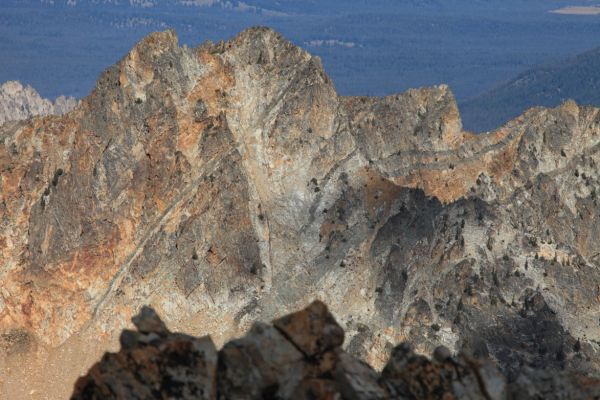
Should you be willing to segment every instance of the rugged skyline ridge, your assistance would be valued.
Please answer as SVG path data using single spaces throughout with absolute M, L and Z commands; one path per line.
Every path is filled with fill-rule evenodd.
M 205 44 L 196 49 L 179 47 L 173 31 L 151 34 L 99 78 L 96 89 L 72 112 L 62 117 L 37 118 L 0 127 L 2 255 L 0 315 L 5 367 L 27 359 L 28 369 L 7 372 L 4 391 L 19 391 L 24 378 L 34 387 L 49 387 L 54 380 L 67 386 L 53 388 L 60 394 L 108 347 L 116 345 L 116 335 L 142 304 L 152 304 L 173 328 L 199 335 L 210 333 L 218 344 L 244 331 L 255 321 L 274 318 L 318 298 L 325 300 L 348 331 L 347 350 L 381 368 L 394 344 L 409 340 L 419 351 L 428 353 L 440 344 L 496 359 L 510 378 L 525 364 L 599 372 L 600 304 L 597 179 L 600 120 L 598 109 L 567 103 L 555 109 L 533 109 L 493 133 L 477 136 L 463 132 L 454 96 L 446 86 L 420 89 L 384 98 L 339 97 L 318 60 L 267 28 L 253 28 L 226 42 Z
M 77 100 L 72 97 L 59 96 L 54 102 L 48 99 L 42 98 L 37 91 L 28 85 L 24 86 L 18 81 L 9 81 L 0 85 L 0 125 L 7 122 L 24 120 L 36 116 L 59 115 L 64 114 L 72 110 L 77 104 Z

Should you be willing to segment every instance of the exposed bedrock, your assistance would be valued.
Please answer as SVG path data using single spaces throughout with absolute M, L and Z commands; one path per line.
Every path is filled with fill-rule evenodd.
M 600 225 L 598 219 L 600 115 L 597 109 L 568 102 L 555 109 L 535 108 L 492 133 L 477 136 L 463 131 L 455 100 L 447 86 L 418 89 L 385 98 L 339 97 L 319 60 L 266 28 L 251 28 L 225 43 L 206 43 L 197 48 L 180 47 L 173 31 L 154 33 L 140 42 L 120 62 L 104 71 L 93 92 L 65 116 L 41 117 L 0 126 L 0 329 L 4 351 L 0 367 L 33 356 L 28 371 L 11 370 L 4 383 L 18 391 L 21 374 L 41 379 L 74 381 L 106 348 L 115 348 L 119 332 L 145 303 L 153 306 L 170 327 L 199 337 L 210 333 L 218 345 L 247 331 L 256 320 L 269 321 L 318 298 L 327 303 L 346 332 L 346 350 L 380 370 L 397 343 L 409 342 L 417 352 L 429 354 L 438 346 L 494 359 L 510 380 L 526 365 L 600 373 Z
M 170 332 L 151 308 L 144 308 L 133 320 L 137 331 L 126 330 L 121 335 L 121 350 L 117 353 L 106 353 L 75 386 L 72 400 L 115 399 L 292 399 L 405 400 L 416 399 L 527 400 L 590 399 L 600 397 L 600 381 L 581 374 L 526 367 L 511 384 L 489 360 L 465 354 L 452 355 L 448 348 L 441 346 L 434 350 L 432 359 L 415 354 L 409 344 L 400 344 L 392 350 L 389 361 L 381 373 L 343 350 L 344 332 L 322 302 L 314 302 L 305 309 L 276 320 L 272 324 L 256 323 L 244 337 L 230 341 L 218 352 L 209 336 L 199 338 Z

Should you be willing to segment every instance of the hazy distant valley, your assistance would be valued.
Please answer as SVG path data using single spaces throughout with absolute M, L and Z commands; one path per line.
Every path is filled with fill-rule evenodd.
M 513 79 L 460 104 L 464 125 L 475 131 L 487 131 L 495 129 L 505 122 L 516 117 L 528 108 L 536 106 L 555 106 L 569 99 L 573 99 L 581 104 L 600 105 L 600 47 L 584 53 L 535 67 L 519 75 Z

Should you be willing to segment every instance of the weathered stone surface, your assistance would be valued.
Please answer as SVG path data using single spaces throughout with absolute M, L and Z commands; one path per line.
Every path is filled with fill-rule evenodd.
M 93 367 L 86 376 L 79 379 L 75 385 L 74 399 L 201 399 L 216 399 L 217 350 L 209 337 L 198 338 L 169 332 L 153 310 L 145 307 L 140 314 L 133 319 L 139 331 L 124 331 L 121 335 L 121 351 L 115 354 L 107 353 L 98 364 Z
M 382 372 L 382 381 L 392 397 L 423 399 L 451 398 L 464 399 L 480 399 L 495 400 L 506 399 L 507 392 L 505 377 L 488 361 L 479 361 L 463 355 L 446 358 L 442 361 L 438 360 L 429 361 L 426 357 L 414 354 L 409 345 L 404 344 L 393 350 L 389 363 Z
M 178 398 L 211 399 L 265 399 L 388 400 L 417 399 L 432 400 L 469 399 L 473 400 L 586 399 L 596 398 L 600 390 L 600 381 L 582 375 L 559 373 L 541 369 L 525 368 L 511 385 L 491 361 L 477 359 L 464 355 L 453 356 L 442 350 L 435 351 L 439 358 L 443 354 L 443 360 L 432 360 L 414 353 L 407 343 L 395 348 L 389 361 L 381 375 L 366 364 L 336 346 L 333 350 L 320 349 L 309 355 L 298 351 L 291 337 L 280 334 L 276 327 L 257 322 L 245 337 L 228 342 L 220 351 L 217 359 L 213 345 L 209 338 L 196 339 L 186 335 L 170 333 L 152 310 L 146 308 L 135 318 L 138 326 L 157 327 L 156 331 L 139 332 L 126 331 L 121 335 L 122 347 L 119 353 L 106 355 L 76 384 L 73 399 L 143 398 L 148 399 Z M 303 311 L 290 315 L 288 319 L 297 319 L 304 315 L 311 315 L 314 324 L 302 324 L 295 326 L 295 334 L 300 336 L 303 331 L 308 336 L 314 335 L 314 325 L 332 328 L 321 332 L 321 338 L 327 342 L 338 341 L 340 328 L 322 303 L 313 303 Z
M 54 102 L 43 98 L 30 86 L 23 86 L 19 81 L 9 81 L 0 85 L 0 125 L 9 121 L 18 121 L 27 119 L 35 116 L 62 115 L 72 110 L 77 105 L 77 101 L 71 97 L 60 96 Z
M 315 300 L 310 306 L 303 310 L 273 321 L 273 325 L 281 331 L 286 337 L 290 339 L 295 346 L 307 356 L 311 357 L 341 346 L 344 341 L 344 331 L 336 322 L 334 318 L 328 310 L 324 303 Z
M 566 399 L 579 400 L 583 400 L 596 399 L 600 398 L 600 380 L 566 372 L 555 373 L 555 371 L 543 370 L 537 370 L 527 367 L 522 372 L 510 387 L 509 392 L 510 397 L 516 400 L 553 399 L 568 400 Z
M 506 379 L 491 362 L 483 360 L 477 360 L 465 355 L 454 357 L 444 353 L 440 358 L 441 351 L 437 350 L 432 361 L 423 356 L 415 354 L 408 344 L 402 344 L 394 349 L 388 363 L 382 373 L 382 384 L 387 387 L 390 396 L 394 398 L 427 399 L 461 399 L 502 400 L 507 398 L 507 386 Z
M 225 42 L 192 48 L 180 47 L 173 32 L 154 33 L 140 42 L 118 63 L 104 72 L 91 95 L 66 116 L 38 118 L 0 126 L 0 346 L 0 368 L 6 368 L 3 397 L 20 398 L 46 389 L 55 381 L 73 382 L 103 351 L 116 345 L 118 334 L 143 304 L 151 304 L 172 328 L 200 336 L 211 333 L 219 345 L 248 330 L 255 321 L 269 321 L 317 298 L 327 303 L 346 331 L 346 349 L 380 370 L 397 342 L 410 342 L 418 352 L 429 354 L 440 345 L 476 356 L 494 357 L 510 382 L 517 378 L 523 365 L 600 373 L 600 213 L 597 196 L 600 191 L 600 112 L 568 102 L 555 109 L 535 108 L 492 133 L 476 136 L 463 131 L 453 94 L 444 85 L 381 98 L 339 97 L 318 60 L 267 28 L 252 28 Z M 293 341 L 307 355 L 339 342 L 339 337 L 330 343 Z M 318 390 L 330 390 L 316 378 L 308 378 Z M 66 397 L 63 384 L 50 397 Z
M 386 392 L 378 382 L 379 375 L 370 366 L 346 353 L 341 353 L 336 368 L 333 374 L 343 398 L 350 400 L 372 400 L 387 398 Z
M 221 399 L 238 398 L 245 398 L 258 399 L 271 396 L 289 397 L 293 391 L 305 375 L 305 366 L 303 362 L 303 355 L 274 327 L 264 324 L 256 324 L 245 337 L 227 343 L 219 353 L 219 391 Z

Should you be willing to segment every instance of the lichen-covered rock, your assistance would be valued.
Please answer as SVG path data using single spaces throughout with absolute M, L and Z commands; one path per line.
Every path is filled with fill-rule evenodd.
M 181 48 L 173 31 L 150 34 L 100 77 L 94 91 L 70 113 L 0 126 L 0 333 L 0 367 L 6 370 L 1 397 L 20 398 L 56 387 L 51 397 L 65 397 L 64 387 L 51 382 L 73 382 L 102 352 L 117 345 L 118 334 L 142 305 L 151 304 L 172 328 L 199 336 L 211 333 L 219 345 L 247 331 L 258 320 L 271 320 L 317 298 L 327 303 L 346 331 L 346 349 L 381 370 L 395 344 L 409 341 L 418 352 L 428 354 L 442 344 L 452 352 L 495 358 L 510 382 L 518 377 L 522 366 L 600 373 L 600 211 L 597 198 L 600 191 L 600 110 L 568 102 L 555 109 L 534 108 L 496 131 L 478 136 L 462 131 L 457 104 L 447 86 L 419 89 L 383 98 L 339 97 L 318 60 L 268 28 L 252 28 L 223 43 Z M 315 341 L 321 328 L 315 325 L 307 338 L 293 339 L 294 329 L 312 326 L 300 321 L 276 327 L 304 355 L 326 350 L 330 362 L 342 337 L 334 334 L 325 342 Z M 310 378 L 313 389 L 335 394 L 320 378 Z
M 170 332 L 151 309 L 145 308 L 135 319 L 138 332 L 126 331 L 121 336 L 122 347 L 119 353 L 106 355 L 76 385 L 72 399 L 146 399 L 189 398 L 199 399 L 364 400 L 405 400 L 414 399 L 433 400 L 468 399 L 472 400 L 589 399 L 597 398 L 600 390 L 600 381 L 576 374 L 558 373 L 546 370 L 525 368 L 514 383 L 510 384 L 491 361 L 479 359 L 464 355 L 452 356 L 447 349 L 436 349 L 433 361 L 424 356 L 415 354 L 408 344 L 401 344 L 394 349 L 387 365 L 381 375 L 368 365 L 342 350 L 339 344 L 329 349 L 321 347 L 309 354 L 299 351 L 292 337 L 279 333 L 277 326 L 281 322 L 310 316 L 311 323 L 295 325 L 294 332 L 297 338 L 304 333 L 309 337 L 315 334 L 315 326 L 329 328 L 318 332 L 322 341 L 332 343 L 338 341 L 341 329 L 323 303 L 317 302 L 301 311 L 275 321 L 273 325 L 258 323 L 243 337 L 229 342 L 221 349 L 217 357 L 210 338 L 195 339 L 189 336 Z
M 424 399 L 461 399 L 484 400 L 506 400 L 506 382 L 504 376 L 488 361 L 479 361 L 464 355 L 453 357 L 445 355 L 441 361 L 439 350 L 433 354 L 439 359 L 430 360 L 423 356 L 415 354 L 408 344 L 402 344 L 393 350 L 389 361 L 382 373 L 382 384 L 387 388 L 389 395 L 393 398 Z
M 574 373 L 534 369 L 525 367 L 514 383 L 510 386 L 509 391 L 510 398 L 517 400 L 535 400 L 539 399 L 574 400 L 600 399 L 600 379 L 596 379 Z
M 98 364 L 93 367 L 86 376 L 78 379 L 72 399 L 175 399 L 216 400 L 216 387 L 217 351 L 210 337 L 196 338 L 182 334 L 170 333 L 152 309 L 146 308 L 133 319 L 138 331 L 125 330 L 121 335 L 121 351 L 115 354 L 107 353 Z

